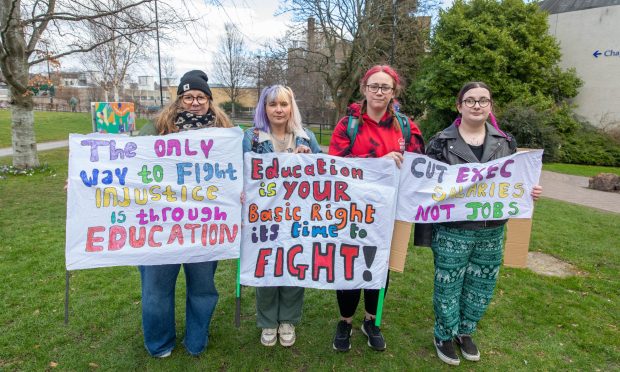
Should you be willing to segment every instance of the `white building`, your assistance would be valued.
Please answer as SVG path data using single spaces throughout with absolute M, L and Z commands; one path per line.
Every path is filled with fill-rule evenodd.
M 556 37 L 560 44 L 562 54 L 561 67 L 566 68 L 574 67 L 584 84 L 575 100 L 578 107 L 575 112 L 582 116 L 595 126 L 602 128 L 620 127 L 620 0 L 546 0 L 539 3 L 541 8 L 549 13 L 550 33 Z

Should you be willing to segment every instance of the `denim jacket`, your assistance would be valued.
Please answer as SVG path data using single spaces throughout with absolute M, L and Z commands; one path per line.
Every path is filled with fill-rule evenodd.
M 246 129 L 243 140 L 243 153 L 253 151 L 257 153 L 270 153 L 275 152 L 270 135 L 262 131 L 258 131 L 258 136 L 256 136 L 256 132 L 254 127 Z M 304 128 L 304 133 L 295 136 L 295 141 L 296 147 L 303 145 L 311 149 L 311 153 L 321 153 L 322 151 L 317 141 L 313 132 L 306 128 Z

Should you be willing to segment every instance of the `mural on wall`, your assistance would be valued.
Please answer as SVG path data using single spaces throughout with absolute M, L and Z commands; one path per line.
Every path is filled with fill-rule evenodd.
M 91 109 L 93 124 L 93 131 L 101 133 L 123 133 L 135 130 L 135 107 L 133 102 L 91 102 Z

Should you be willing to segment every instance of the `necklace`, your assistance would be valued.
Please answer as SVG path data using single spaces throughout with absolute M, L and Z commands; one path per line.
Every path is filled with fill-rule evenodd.
M 475 133 L 470 135 L 466 135 L 459 130 L 459 134 L 468 145 L 475 146 L 479 146 L 483 144 L 486 136 L 486 131 L 484 131 L 480 133 Z
M 289 134 L 287 133 L 285 133 L 284 137 L 281 139 L 280 140 L 277 136 L 273 135 L 273 137 L 280 145 L 284 145 L 288 143 Z

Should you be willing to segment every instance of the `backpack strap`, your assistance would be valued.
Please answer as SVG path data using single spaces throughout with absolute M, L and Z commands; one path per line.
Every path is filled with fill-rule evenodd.
M 253 128 L 252 145 L 252 150 L 253 152 L 257 152 L 259 135 L 259 131 L 257 128 Z
M 347 132 L 346 130 L 347 135 L 349 138 L 350 142 L 347 151 L 350 153 L 355 141 L 358 132 L 359 126 L 359 119 L 351 115 L 348 117 Z
M 406 146 L 410 143 L 411 137 L 411 128 L 409 122 L 409 120 L 407 116 L 399 112 L 395 112 L 395 115 L 400 126 L 405 142 Z

